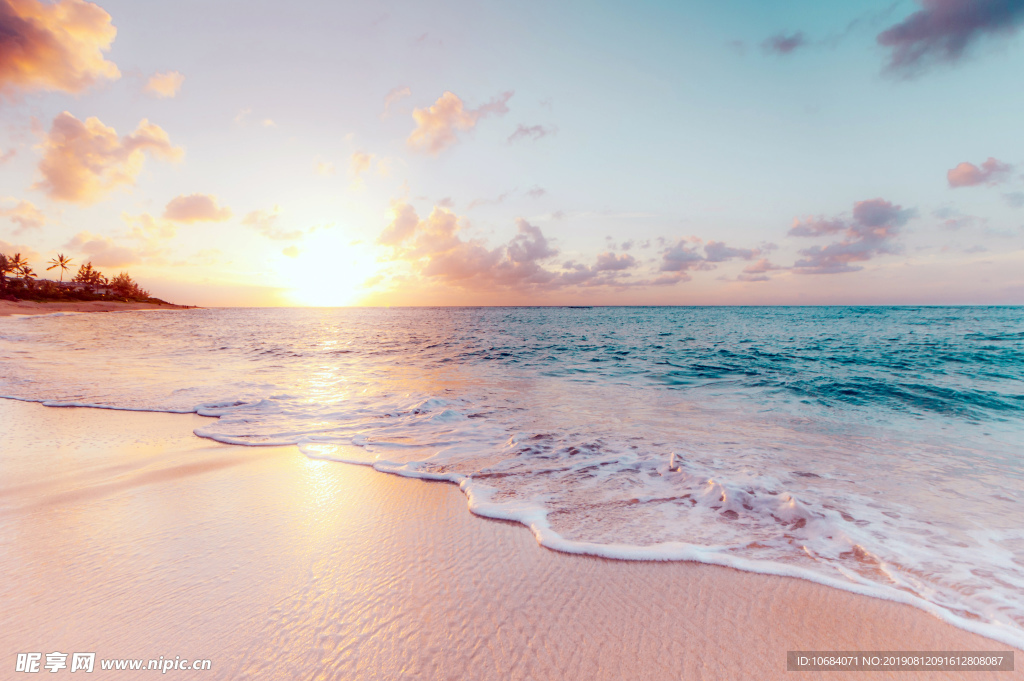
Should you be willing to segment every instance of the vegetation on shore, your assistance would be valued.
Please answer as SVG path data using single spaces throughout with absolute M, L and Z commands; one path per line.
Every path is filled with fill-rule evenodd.
M 22 300 L 41 302 L 64 301 L 99 301 L 140 302 L 158 304 L 171 304 L 166 301 L 150 296 L 149 292 L 139 286 L 125 270 L 109 279 L 89 262 L 80 265 L 74 277 L 67 283 L 63 282 L 64 273 L 69 271 L 72 259 L 60 254 L 50 261 L 51 265 L 47 270 L 59 268 L 61 278 L 58 282 L 39 280 L 38 276 L 19 252 L 11 256 L 0 254 L 0 299 L 15 301 Z

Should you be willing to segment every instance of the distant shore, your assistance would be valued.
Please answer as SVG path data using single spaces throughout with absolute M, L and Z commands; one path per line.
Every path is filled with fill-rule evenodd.
M 166 303 L 162 304 L 137 302 L 101 301 L 63 301 L 41 302 L 22 300 L 14 301 L 0 300 L 0 316 L 48 314 L 58 312 L 77 312 L 81 313 L 138 310 L 191 309 L 190 306 L 185 306 Z

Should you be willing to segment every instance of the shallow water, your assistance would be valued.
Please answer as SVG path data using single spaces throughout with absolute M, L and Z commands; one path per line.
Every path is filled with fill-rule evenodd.
M 423 308 L 419 309 L 247 309 L 53 316 L 0 320 L 0 394 L 20 399 L 220 416 L 196 434 L 235 445 L 296 444 L 310 457 L 371 464 L 379 470 L 458 482 L 476 513 L 526 522 L 547 547 L 624 558 L 691 559 L 795 576 L 915 604 L 963 627 L 1021 646 L 1024 637 L 1024 310 L 1017 308 Z

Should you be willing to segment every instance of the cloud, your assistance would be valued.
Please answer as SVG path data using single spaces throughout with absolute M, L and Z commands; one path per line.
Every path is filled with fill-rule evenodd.
M 633 282 L 622 279 L 622 271 L 634 266 L 635 262 L 629 255 L 602 254 L 595 265 L 589 266 L 568 261 L 559 268 L 549 264 L 559 253 L 538 227 L 521 218 L 516 220 L 516 235 L 506 243 L 491 249 L 479 240 L 464 240 L 460 235 L 463 225 L 458 216 L 446 209 L 435 206 L 427 218 L 421 219 L 413 207 L 403 201 L 392 201 L 392 220 L 377 238 L 377 243 L 390 249 L 390 260 L 409 264 L 415 273 L 426 281 L 475 291 L 486 290 L 548 291 L 571 286 L 634 285 L 651 282 Z
M 162 128 L 143 119 L 133 133 L 119 138 L 115 130 L 94 117 L 82 122 L 66 111 L 55 117 L 50 131 L 43 140 L 43 158 L 38 166 L 43 178 L 31 188 L 43 190 L 51 199 L 89 205 L 102 199 L 115 188 L 122 185 L 132 186 L 143 165 L 145 152 L 164 160 L 177 161 L 183 156 L 183 149 L 172 145 L 167 134 Z
M 189 195 L 181 195 L 171 200 L 165 207 L 163 218 L 177 222 L 190 223 L 204 221 L 223 221 L 229 219 L 232 215 L 232 211 L 226 206 L 219 206 L 216 197 L 204 194 L 193 194 Z
M 389 246 L 397 246 L 410 238 L 416 231 L 419 225 L 419 218 L 414 207 L 407 203 L 398 200 L 392 202 L 392 221 L 378 237 L 377 243 Z M 435 207 L 435 213 L 439 210 Z
M 802 32 L 797 31 L 789 35 L 782 33 L 777 34 L 766 39 L 762 44 L 762 48 L 767 52 L 773 53 L 781 55 L 786 55 L 807 44 L 806 38 Z
M 0 164 L 4 163 L 16 155 L 16 150 L 12 149 L 5 152 L 0 149 Z
M 526 191 L 527 196 L 534 199 L 538 199 L 547 194 L 547 192 L 543 187 L 535 186 Z
M 1024 207 L 1024 192 L 1011 192 L 1003 195 L 1003 197 L 1010 206 L 1015 207 Z
M 282 249 L 282 254 L 290 258 L 296 258 L 301 252 L 299 248 L 294 245 L 292 245 Z
M 947 172 L 947 180 L 950 187 L 954 188 L 974 186 L 982 184 L 993 186 L 1006 179 L 1014 167 L 990 157 L 982 163 L 980 168 L 969 162 L 963 162 Z
M 14 244 L 0 239 L 0 253 L 9 256 L 19 253 L 28 261 L 37 261 L 41 259 L 41 254 L 33 249 L 29 246 L 24 244 Z
M 527 126 L 520 124 L 514 132 L 508 138 L 508 142 L 512 143 L 522 139 L 529 139 L 536 141 L 548 135 L 554 135 L 558 129 L 553 127 L 547 128 L 541 125 Z
M 745 249 L 729 247 L 724 243 L 711 240 L 704 247 L 707 262 L 717 263 L 726 261 L 735 258 L 740 258 L 745 260 L 749 260 L 757 256 L 761 252 L 756 249 Z
M 767 281 L 771 278 L 766 274 L 772 271 L 785 270 L 787 268 L 773 264 L 766 258 L 762 258 L 743 269 L 742 273 L 736 278 L 740 281 L 752 282 Z
M 315 167 L 315 172 L 320 175 L 325 176 L 334 175 L 336 171 L 335 163 L 331 162 L 318 162 Z
M 912 75 L 935 63 L 954 63 L 960 60 L 972 45 L 985 36 L 1009 36 L 1015 34 L 1024 19 L 1024 0 L 919 0 L 923 8 L 877 35 L 877 43 L 891 50 L 887 71 L 907 75 Z
M 64 247 L 78 254 L 83 254 L 83 258 L 100 267 L 122 267 L 140 263 L 140 256 L 136 250 L 116 244 L 111 238 L 82 231 L 75 235 Z
M 815 232 L 809 229 L 806 233 L 798 231 L 799 221 L 789 233 L 799 236 L 818 236 L 843 230 L 844 240 L 824 246 L 816 246 L 799 251 L 804 257 L 795 263 L 794 271 L 800 274 L 828 274 L 857 271 L 863 268 L 852 263 L 867 261 L 878 255 L 895 253 L 897 248 L 893 241 L 913 212 L 879 198 L 854 203 L 851 220 L 817 220 L 818 224 L 828 225 L 828 230 Z
M 6 217 L 17 226 L 14 233 L 19 234 L 26 231 L 40 228 L 46 224 L 46 220 L 45 216 L 34 204 L 27 200 L 5 199 L 5 201 L 18 201 L 14 207 L 7 209 L 0 209 L 0 216 Z
M 103 53 L 109 50 L 116 34 L 110 15 L 97 5 L 79 0 L 60 0 L 53 4 L 32 0 L 0 0 L 0 92 L 11 96 L 20 91 L 43 90 L 80 93 L 100 79 L 117 79 L 121 75 L 115 64 L 104 59 Z
M 474 110 L 465 108 L 463 101 L 453 93 L 447 91 L 431 106 L 424 109 L 414 109 L 412 115 L 416 123 L 416 127 L 407 139 L 407 145 L 414 150 L 436 155 L 457 142 L 457 131 L 467 131 L 473 129 L 481 118 L 491 115 L 502 115 L 508 112 L 507 102 L 513 95 L 512 91 L 505 92 L 487 103 Z
M 467 207 L 468 211 L 472 209 L 482 205 L 498 205 L 504 202 L 512 193 L 511 191 L 503 193 L 492 199 L 476 199 L 470 202 Z
M 359 180 L 362 173 L 370 170 L 373 159 L 373 155 L 358 151 L 351 154 L 350 163 L 350 172 L 354 179 Z
M 280 208 L 276 205 L 271 209 L 263 209 L 252 211 L 245 215 L 242 220 L 242 224 L 252 228 L 265 237 L 274 240 L 287 241 L 300 239 L 304 234 L 302 230 L 284 231 L 278 225 L 278 221 L 281 214 Z
M 248 125 L 248 118 L 252 112 L 252 108 L 247 108 L 242 110 L 234 117 L 233 121 L 235 125 L 244 126 Z M 258 122 L 264 127 L 276 127 L 276 122 L 268 117 Z
M 158 219 L 147 213 L 133 215 L 122 211 L 121 218 L 130 229 L 127 236 L 141 243 L 147 251 L 146 255 L 152 255 L 161 251 L 164 242 L 176 236 L 177 228 L 173 222 L 165 219 Z
M 382 116 L 386 117 L 390 115 L 390 109 L 392 105 L 402 99 L 411 95 L 411 91 L 409 87 L 396 87 L 387 93 L 384 99 L 384 110 Z
M 157 73 L 151 76 L 144 87 L 144 91 L 157 97 L 162 98 L 174 98 L 180 90 L 185 78 L 184 75 L 176 71 L 171 71 L 164 73 Z
M 619 271 L 634 268 L 637 264 L 636 259 L 631 255 L 624 253 L 620 255 L 610 252 L 605 252 L 598 255 L 597 262 L 595 267 L 597 271 Z
M 699 269 L 705 267 L 705 259 L 687 239 L 680 239 L 676 244 L 663 251 L 661 264 L 659 268 L 661 272 L 675 272 L 679 273 L 694 269 Z
M 791 228 L 788 233 L 790 236 L 813 237 L 837 233 L 842 231 L 847 228 L 846 222 L 842 220 L 838 219 L 829 220 L 822 217 L 814 218 L 809 217 L 802 220 L 795 218 Z

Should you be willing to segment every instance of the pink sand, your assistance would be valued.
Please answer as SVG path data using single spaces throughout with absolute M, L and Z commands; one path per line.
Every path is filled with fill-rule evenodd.
M 457 487 L 384 475 L 365 468 L 307 459 L 291 447 L 256 449 L 213 444 L 190 435 L 202 417 L 83 409 L 57 409 L 0 399 L 0 671 L 12 679 L 17 652 L 97 652 L 97 658 L 209 658 L 212 672 L 169 671 L 166 678 L 245 679 L 599 679 L 964 678 L 958 673 L 786 673 L 786 650 L 1008 650 L 1006 646 L 955 628 L 913 607 L 864 597 L 807 582 L 691 563 L 622 562 L 556 553 L 539 547 L 526 527 L 472 517 Z M 149 678 L 153 673 L 97 671 L 93 678 Z M 971 680 L 1021 678 L 1021 671 L 968 674 Z

